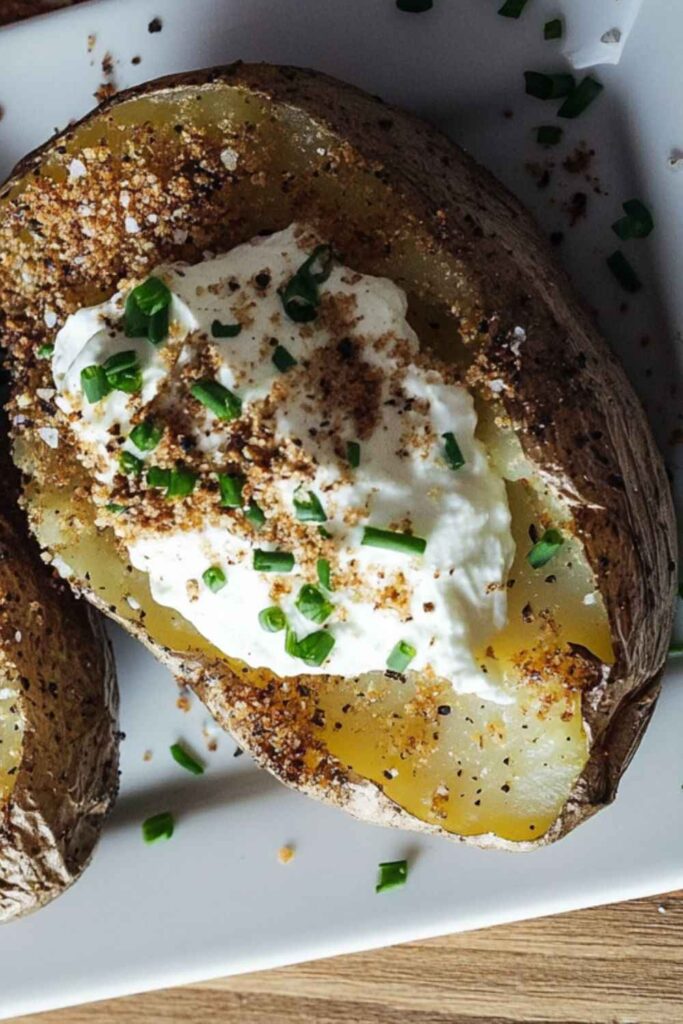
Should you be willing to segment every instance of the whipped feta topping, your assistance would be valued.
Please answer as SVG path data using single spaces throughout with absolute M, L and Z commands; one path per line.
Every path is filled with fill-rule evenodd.
M 147 574 L 154 600 L 181 613 L 205 638 L 226 654 L 283 676 L 309 672 L 349 676 L 385 668 L 396 645 L 414 652 L 409 668 L 450 682 L 455 690 L 504 700 L 473 657 L 506 622 L 506 580 L 514 552 L 505 487 L 475 435 L 477 420 L 472 397 L 450 370 L 425 359 L 408 320 L 406 294 L 390 280 L 359 274 L 335 262 L 326 280 L 320 282 L 318 314 L 309 322 L 296 322 L 287 315 L 280 292 L 320 241 L 308 229 L 295 225 L 194 265 L 163 265 L 152 273 L 171 289 L 168 338 L 160 345 L 124 334 L 125 292 L 70 316 L 56 338 L 52 365 L 58 405 L 68 423 L 81 460 L 92 470 L 101 525 L 111 526 L 132 565 Z M 80 372 L 119 353 L 135 351 L 141 372 L 139 391 L 114 390 L 96 402 L 86 400 Z M 191 494 L 173 501 L 147 482 L 148 467 L 188 466 L 197 479 Z M 239 415 L 227 422 L 191 395 L 193 383 L 210 378 L 242 401 Z M 366 526 L 424 539 L 424 552 L 385 549 L 363 544 Z M 330 633 L 334 642 L 320 666 L 303 661 L 295 643 L 317 632 Z M 254 567 L 254 550 L 286 552 L 294 558 L 291 572 L 264 572 Z M 140 451 L 129 436 L 134 426 L 146 420 L 163 429 L 163 438 L 152 451 Z M 303 585 L 316 588 L 326 608 L 324 621 L 312 620 L 300 597 Z M 285 615 L 288 631 L 268 632 L 258 614 L 275 606 Z M 225 506 L 218 482 L 224 473 L 240 481 L 235 505 Z M 465 464 L 455 470 L 445 448 L 444 434 L 455 438 Z M 140 473 L 121 472 L 122 451 L 139 460 Z M 221 586 L 209 587 L 203 574 L 220 569 Z M 215 336 L 214 322 L 235 327 L 231 337 Z M 313 521 L 300 517 L 301 502 L 319 513 Z M 259 524 L 244 513 L 255 506 L 263 513 Z

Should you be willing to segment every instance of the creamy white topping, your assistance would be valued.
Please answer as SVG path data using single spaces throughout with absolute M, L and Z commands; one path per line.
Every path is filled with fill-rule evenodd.
M 409 667 L 450 681 L 456 690 L 502 700 L 473 657 L 506 622 L 505 583 L 514 552 L 505 487 L 475 437 L 476 413 L 468 391 L 420 359 L 418 338 L 408 323 L 406 294 L 390 280 L 358 274 L 337 263 L 320 289 L 322 315 L 303 325 L 288 318 L 277 290 L 292 277 L 316 243 L 309 232 L 296 226 L 196 264 L 162 266 L 153 271 L 172 291 L 169 340 L 157 348 L 145 339 L 126 338 L 122 326 L 125 294 L 71 316 L 57 336 L 52 364 L 58 405 L 67 416 L 81 457 L 98 479 L 97 503 L 123 501 L 118 456 L 123 449 L 152 465 L 159 464 L 159 451 L 140 452 L 127 435 L 152 407 L 155 423 L 182 408 L 184 438 L 189 438 L 199 477 L 194 493 L 176 504 L 188 513 L 131 522 L 127 513 L 106 519 L 126 547 L 131 564 L 148 574 L 153 599 L 178 611 L 224 653 L 283 676 L 309 672 L 350 676 L 384 668 L 395 645 L 405 641 L 417 651 Z M 266 512 L 265 536 L 245 524 L 242 509 L 221 510 L 217 493 L 204 492 L 235 454 L 235 423 L 224 423 L 188 395 L 191 382 L 208 373 L 239 396 L 254 436 L 240 441 L 239 455 L 248 493 Z M 80 371 L 131 348 L 137 352 L 142 371 L 142 391 L 133 395 L 116 390 L 94 404 L 84 400 Z M 322 629 L 334 636 L 334 646 L 320 668 L 286 652 L 284 632 L 266 632 L 259 621 L 259 611 L 279 605 L 298 639 Z M 345 385 L 332 362 L 344 346 L 351 347 L 366 379 L 375 382 L 373 410 L 346 407 Z M 411 533 L 428 543 L 422 556 L 362 545 L 364 526 Z M 317 523 L 299 524 L 293 502 L 298 488 L 316 495 L 324 509 L 330 540 L 321 539 Z M 312 622 L 295 605 L 302 584 L 315 584 L 334 609 L 323 625 Z M 291 550 L 297 559 L 290 574 L 263 573 L 253 569 L 254 548 Z M 455 471 L 445 458 L 443 434 L 452 432 L 466 462 Z M 328 593 L 318 582 L 315 563 L 322 554 L 331 563 L 333 591 Z M 274 344 L 282 345 L 298 364 L 283 374 L 273 363 Z M 201 579 L 209 567 L 220 567 L 228 582 L 215 593 Z M 212 321 L 242 325 L 236 338 L 212 338 Z M 347 441 L 360 444 L 360 466 L 351 468 L 346 457 Z M 268 472 L 257 469 L 265 435 L 272 460 Z M 329 353 L 331 381 L 325 382 L 324 369 Z M 205 516 L 192 514 L 213 502 Z M 138 486 L 144 501 L 144 476 Z

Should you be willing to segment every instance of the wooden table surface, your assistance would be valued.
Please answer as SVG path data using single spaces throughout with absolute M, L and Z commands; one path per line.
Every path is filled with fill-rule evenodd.
M 191 1024 L 201 1021 L 245 1024 L 503 1024 L 683 1024 L 683 892 L 665 897 L 638 901 L 361 954 L 121 999 L 21 1019 L 22 1024 Z M 78 0 L 0 0 L 0 24 L 71 3 Z

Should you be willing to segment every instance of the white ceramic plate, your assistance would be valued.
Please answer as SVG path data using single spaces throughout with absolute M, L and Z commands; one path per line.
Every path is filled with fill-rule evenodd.
M 235 761 L 231 739 L 222 735 L 203 779 L 188 776 L 169 759 L 168 745 L 181 737 L 202 751 L 205 714 L 195 701 L 189 715 L 176 709 L 177 690 L 167 673 L 131 641 L 116 633 L 125 733 L 121 797 L 91 868 L 73 889 L 39 914 L 4 928 L 0 935 L 0 1017 L 231 973 L 236 973 L 673 889 L 683 884 L 683 690 L 671 671 L 651 728 L 626 777 L 617 803 L 554 847 L 526 855 L 483 852 L 364 825 L 283 788 L 243 757 Z M 539 191 L 523 163 L 546 158 L 533 141 L 532 127 L 548 120 L 554 109 L 523 95 L 522 69 L 551 69 L 562 63 L 556 44 L 542 42 L 542 24 L 557 8 L 556 1 L 534 0 L 518 22 L 496 16 L 497 0 L 438 0 L 429 15 L 399 14 L 392 0 L 142 0 L 102 0 L 0 31 L 0 169 L 6 173 L 17 158 L 92 105 L 105 50 L 112 52 L 119 86 L 179 70 L 241 58 L 305 64 L 334 73 L 434 119 L 475 153 L 533 208 L 547 231 L 565 230 L 561 254 L 643 395 L 670 464 L 676 451 L 666 443 L 676 424 L 677 331 L 683 324 L 683 177 L 668 166 L 670 150 L 683 144 L 680 110 L 683 12 L 668 0 L 646 1 L 618 66 L 598 70 L 606 92 L 584 117 L 566 125 L 567 142 L 549 155 L 558 162 L 547 188 Z M 608 227 L 632 195 L 649 201 L 657 226 L 650 240 L 626 245 L 647 286 L 634 302 L 622 293 L 603 263 L 618 241 Z M 624 10 L 628 0 L 571 0 L 564 6 L 581 18 L 589 45 Z M 603 195 L 558 165 L 581 138 L 596 146 L 595 170 Z M 172 808 L 179 822 L 172 841 L 147 848 L 141 840 L 140 823 L 148 814 Z M 412 864 L 406 888 L 375 897 L 376 864 L 406 856 Z M 588 218 L 569 231 L 561 203 L 578 190 L 589 193 Z M 276 850 L 287 841 L 297 848 L 295 861 L 279 865 Z M 163 32 L 148 34 L 148 21 L 161 16 Z M 92 54 L 86 48 L 91 32 L 98 37 Z

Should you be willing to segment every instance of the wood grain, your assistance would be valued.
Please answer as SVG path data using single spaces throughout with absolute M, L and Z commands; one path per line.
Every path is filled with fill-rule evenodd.
M 261 973 L 232 978 L 21 1018 L 22 1024 L 194 1024 L 203 1020 L 223 1024 L 465 1024 L 683 1024 L 683 892 L 664 897 L 637 901 L 534 921 Z M 80 0 L 0 0 L 0 24 L 73 3 Z
M 678 1024 L 683 1021 L 683 892 L 660 897 L 376 951 L 101 1003 L 22 1019 L 22 1024 L 192 1024 L 203 1021 L 231 1024 L 499 1024 Z

